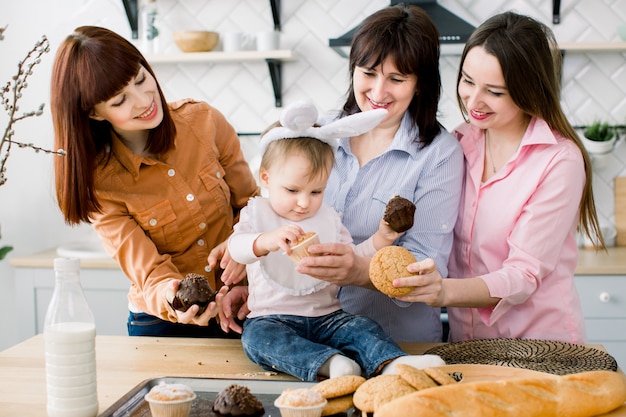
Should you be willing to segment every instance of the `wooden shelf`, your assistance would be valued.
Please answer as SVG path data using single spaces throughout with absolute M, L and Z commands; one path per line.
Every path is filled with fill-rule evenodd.
M 167 63 L 192 63 L 196 62 L 205 63 L 244 62 L 264 61 L 269 59 L 283 61 L 292 61 L 296 60 L 295 54 L 290 50 L 277 50 L 273 51 L 248 51 L 226 52 L 219 51 L 209 52 L 201 52 L 183 53 L 148 55 L 146 58 L 150 64 Z
M 579 53 L 619 52 L 626 52 L 626 42 L 620 42 L 615 41 L 611 42 L 566 42 L 559 44 L 559 48 L 562 52 Z M 461 56 L 465 44 L 450 44 L 442 43 L 440 46 L 441 56 Z M 349 49 L 341 52 L 340 55 L 347 58 L 349 54 Z
M 160 64 L 210 63 L 228 63 L 259 62 L 266 61 L 272 82 L 276 107 L 282 107 L 282 62 L 296 60 L 295 54 L 290 50 L 276 50 L 274 51 L 264 51 L 210 52 L 164 54 L 146 56 L 146 58 L 151 65 Z
M 288 50 L 277 50 L 275 51 L 262 51 L 220 52 L 186 53 L 169 54 L 146 56 L 146 58 L 151 64 L 172 63 L 176 64 L 181 63 L 207 63 L 263 61 L 267 63 L 273 87 L 276 107 L 282 107 L 282 78 L 281 74 L 283 61 L 295 60 L 293 53 Z M 133 39 L 138 39 L 138 0 L 122 0 L 127 17 L 131 27 Z M 281 31 L 280 10 L 281 0 L 269 0 L 274 24 L 274 30 Z
M 615 52 L 626 51 L 626 42 L 573 42 L 571 43 L 563 43 L 559 44 L 559 48 L 564 51 L 575 52 Z

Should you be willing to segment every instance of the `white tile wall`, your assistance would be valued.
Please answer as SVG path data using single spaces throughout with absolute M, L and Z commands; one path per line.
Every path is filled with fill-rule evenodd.
M 347 62 L 328 47 L 328 39 L 343 34 L 372 12 L 389 4 L 389 0 L 282 0 L 282 47 L 295 51 L 299 60 L 283 65 L 283 103 L 310 98 L 321 110 L 331 110 L 341 105 L 347 85 Z M 36 70 L 22 104 L 25 110 L 49 102 L 49 75 L 56 46 L 76 27 L 82 25 L 102 25 L 130 38 L 130 29 L 121 0 L 27 0 L 1 3 L 0 28 L 9 23 L 5 41 L 1 42 L 3 63 L 0 67 L 0 80 L 5 80 L 14 67 L 5 63 L 16 62 L 43 33 L 49 37 L 52 51 Z M 8 168 L 9 182 L 0 189 L 0 222 L 3 234 L 0 243 L 16 246 L 11 256 L 25 255 L 70 241 L 95 238 L 89 227 L 69 228 L 64 224 L 54 200 L 52 176 L 52 157 L 17 149 L 12 152 Z M 222 111 L 240 132 L 258 132 L 278 118 L 280 109 L 276 109 L 269 74 L 264 63 L 228 64 L 160 64 L 154 66 L 169 100 L 187 97 L 208 101 Z M 626 52 L 605 53 L 567 53 L 563 81 L 563 104 L 573 124 L 580 125 L 601 117 L 613 123 L 626 124 Z M 172 31 L 183 29 L 256 32 L 271 29 L 273 25 L 269 0 L 157 0 L 160 15 L 161 49 L 165 53 L 178 51 L 171 38 Z M 626 23 L 626 0 L 570 0 L 562 2 L 562 24 L 552 26 L 560 42 L 618 41 L 616 25 Z M 551 22 L 552 2 L 548 0 L 440 0 L 440 4 L 476 25 L 495 13 L 510 9 L 533 16 L 547 23 Z M 597 205 L 603 222 L 610 222 L 614 213 L 613 178 L 620 173 L 626 175 L 626 145 L 621 144 L 609 158 L 605 167 L 596 171 L 594 183 Z M 444 92 L 440 106 L 441 122 L 450 129 L 462 121 L 454 97 L 458 56 L 445 56 L 440 60 Z M 20 138 L 49 148 L 53 142 L 49 107 L 42 119 L 22 124 L 17 131 Z M 4 290 L 0 294 L 0 315 L 9 316 L 13 310 L 12 271 L 6 261 L 0 263 L 0 284 Z M 13 322 L 3 321 L 0 325 L 0 349 L 15 344 Z M 246 153 L 254 159 L 254 137 L 244 140 Z M 0 111 L 0 126 L 4 126 L 2 116 Z
M 386 0 L 314 0 L 283 0 L 281 47 L 295 51 L 299 60 L 283 65 L 283 103 L 307 97 L 324 110 L 336 109 L 341 103 L 347 86 L 346 59 L 339 57 L 328 45 L 328 39 L 342 34 L 356 25 L 368 14 L 390 3 Z M 264 63 L 211 65 L 197 64 L 157 64 L 155 68 L 168 96 L 174 98 L 189 96 L 209 101 L 223 111 L 239 131 L 258 132 L 277 118 L 279 109 L 275 109 L 270 78 Z M 584 125 L 599 116 L 617 124 L 626 124 L 626 54 L 622 52 L 568 53 L 565 60 L 563 83 L 563 104 L 573 125 Z M 163 38 L 161 42 L 164 52 L 177 51 L 170 38 L 171 32 L 181 28 L 203 28 L 220 32 L 235 31 L 253 32 L 271 29 L 273 24 L 268 0 L 243 0 L 228 2 L 213 0 L 182 1 L 176 0 L 158 0 L 161 16 Z M 618 41 L 617 26 L 626 21 L 626 0 L 576 0 L 563 3 L 561 24 L 552 26 L 560 42 Z M 495 13 L 506 10 L 513 10 L 533 16 L 547 23 L 551 23 L 552 3 L 544 0 L 522 1 L 439 0 L 441 4 L 475 25 Z M 626 146 L 619 146 L 601 169 L 596 169 L 595 185 L 599 211 L 603 222 L 611 222 L 614 211 L 613 202 L 612 179 L 626 168 Z M 442 123 L 450 129 L 462 121 L 455 100 L 455 80 L 458 63 L 458 56 L 444 56 L 440 62 L 444 89 L 440 110 Z

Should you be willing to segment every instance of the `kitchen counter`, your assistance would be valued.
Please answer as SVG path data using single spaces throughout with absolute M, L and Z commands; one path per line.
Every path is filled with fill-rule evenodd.
M 165 376 L 238 379 L 281 380 L 298 381 L 289 375 L 267 372 L 253 363 L 246 357 L 239 340 L 215 339 L 136 337 L 122 336 L 107 336 L 97 335 L 96 340 L 96 352 L 99 411 L 101 413 L 136 386 L 145 380 Z M 43 335 L 39 334 L 0 353 L 0 416 L 39 417 L 46 416 L 45 356 Z M 422 353 L 436 344 L 418 344 L 403 345 L 410 353 Z
M 622 275 L 626 275 L 626 247 L 616 247 L 608 248 L 606 252 L 587 249 L 579 249 L 579 255 L 578 266 L 576 270 L 576 275 L 609 275 L 613 274 Z M 13 267 L 26 267 L 49 268 L 53 268 L 53 260 L 56 256 L 56 250 L 52 249 L 26 256 L 11 258 L 10 262 Z M 111 259 L 81 259 L 81 268 L 88 269 L 119 269 L 117 262 Z
M 56 249 L 51 249 L 20 257 L 10 258 L 9 262 L 14 267 L 37 268 L 53 268 L 53 262 L 57 255 Z M 84 258 L 80 259 L 81 269 L 108 269 L 119 270 L 118 262 L 110 258 Z
M 578 267 L 575 271 L 576 275 L 626 275 L 626 248 L 625 246 L 607 248 L 607 252 L 601 251 L 596 251 L 592 249 L 579 249 Z
M 132 389 L 144 381 L 161 376 L 295 381 L 294 377 L 264 371 L 245 357 L 240 340 L 111 336 L 97 335 L 96 340 L 98 399 L 101 413 Z M 39 417 L 46 415 L 45 361 L 43 335 L 39 334 L 0 353 L 0 416 Z M 402 347 L 409 353 L 419 354 L 436 345 L 431 343 L 403 343 Z M 626 404 L 606 416 L 626 416 Z M 501 368 L 514 373 L 517 368 Z

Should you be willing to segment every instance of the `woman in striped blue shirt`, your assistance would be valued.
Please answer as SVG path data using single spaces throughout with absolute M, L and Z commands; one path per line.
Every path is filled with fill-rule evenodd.
M 442 274 L 446 272 L 458 210 L 463 176 L 463 155 L 457 140 L 441 126 L 437 119 L 437 110 L 441 89 L 438 32 L 433 22 L 421 8 L 409 5 L 388 6 L 368 17 L 354 35 L 349 62 L 351 81 L 346 100 L 339 117 L 379 108 L 388 109 L 388 115 L 375 129 L 361 135 L 341 139 L 324 200 L 337 210 L 357 245 L 376 232 L 388 199 L 399 194 L 416 204 L 415 225 L 393 244 L 408 248 L 418 259 L 433 258 Z M 326 243 L 309 247 L 309 251 L 324 256 L 314 256 L 302 259 L 297 271 L 341 286 L 339 296 L 343 309 L 351 313 L 365 315 L 377 321 L 396 342 L 416 341 L 423 342 L 442 342 L 440 310 L 421 303 L 401 302 L 375 290 L 369 279 L 369 258 L 357 256 L 348 245 Z

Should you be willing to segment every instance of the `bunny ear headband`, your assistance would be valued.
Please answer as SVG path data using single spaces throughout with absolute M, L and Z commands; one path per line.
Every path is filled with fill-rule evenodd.
M 317 139 L 330 145 L 335 150 L 338 145 L 338 138 L 357 136 L 374 128 L 382 121 L 387 114 L 387 109 L 376 109 L 358 113 L 341 118 L 318 128 L 314 126 L 318 118 L 318 111 L 311 102 L 299 101 L 291 104 L 282 111 L 279 120 L 282 126 L 271 129 L 261 138 L 260 144 L 262 151 L 272 142 L 277 140 L 303 137 Z

